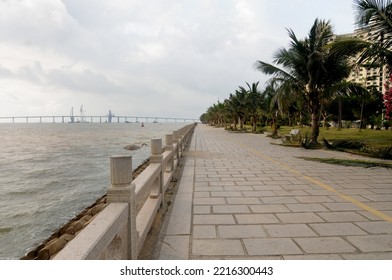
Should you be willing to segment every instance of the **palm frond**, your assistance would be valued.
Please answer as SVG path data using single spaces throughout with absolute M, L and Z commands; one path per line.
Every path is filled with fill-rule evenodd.
M 388 0 L 355 0 L 354 3 L 356 24 L 360 27 L 366 27 L 370 24 L 373 28 L 382 29 L 387 29 L 392 30 L 392 1 Z

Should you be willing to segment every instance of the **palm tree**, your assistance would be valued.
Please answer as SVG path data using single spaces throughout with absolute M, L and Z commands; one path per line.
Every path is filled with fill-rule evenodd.
M 263 99 L 258 87 L 259 82 L 255 83 L 252 83 L 252 86 L 247 83 L 246 83 L 248 87 L 246 98 L 246 102 L 247 114 L 250 118 L 252 123 L 252 132 L 256 132 L 257 122 L 261 114 L 261 112 L 260 111 L 263 103 Z
M 220 126 L 224 125 L 225 117 L 225 108 L 224 104 L 218 101 L 218 104 L 214 104 L 208 108 L 206 113 L 202 115 L 201 120 L 202 118 L 202 121 L 206 122 L 211 125 Z
M 278 129 L 277 122 L 279 111 L 279 99 L 282 95 L 281 96 L 277 90 L 276 91 L 275 85 L 273 81 L 271 81 L 267 86 L 263 92 L 262 94 L 263 96 L 264 104 L 263 108 L 266 115 L 268 119 L 271 119 L 272 134 L 271 135 L 272 138 L 276 138 L 278 135 Z
M 277 66 L 261 61 L 257 61 L 255 65 L 256 69 L 264 73 L 272 76 L 271 80 L 278 85 L 278 91 L 289 92 L 304 99 L 311 114 L 312 133 L 311 138 L 311 143 L 316 144 L 319 133 L 319 119 L 322 99 L 327 97 L 331 93 L 333 88 L 337 88 L 339 84 L 349 76 L 351 68 L 348 62 L 348 57 L 346 54 L 334 53 L 331 49 L 326 47 L 333 38 L 333 34 L 330 22 L 322 20 L 316 19 L 306 38 L 300 41 L 291 29 L 288 29 L 288 33 L 291 40 L 290 47 L 280 49 L 275 53 L 273 62 L 279 66 Z
M 242 130 L 244 125 L 246 114 L 246 100 L 247 92 L 245 88 L 239 86 L 239 90 L 235 90 L 235 94 L 230 94 L 229 98 L 226 103 L 227 103 L 230 110 L 235 119 L 234 123 L 234 127 L 235 129 L 238 122 L 240 125 L 240 129 Z

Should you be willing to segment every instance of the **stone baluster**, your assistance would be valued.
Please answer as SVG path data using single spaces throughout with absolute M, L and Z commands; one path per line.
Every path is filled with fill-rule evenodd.
M 176 130 L 177 131 L 173 131 L 173 143 L 177 146 L 175 151 L 175 155 L 174 155 L 176 160 L 179 160 L 180 156 L 180 145 L 181 145 L 179 132 Z
M 137 259 L 137 251 L 138 233 L 136 227 L 136 217 L 135 184 L 132 183 L 132 156 L 112 156 L 110 159 L 111 185 L 107 192 L 107 199 L 108 203 L 128 203 L 129 211 L 128 217 L 127 250 L 128 259 Z
M 151 188 L 150 194 L 150 198 L 158 198 L 161 193 L 162 195 L 163 191 L 163 169 L 162 164 L 163 160 L 162 149 L 162 139 L 151 139 L 151 149 L 150 162 L 151 164 L 155 163 L 159 163 L 160 165 L 160 173 L 158 177 L 153 184 Z
M 165 135 L 165 143 L 166 141 L 165 151 L 168 151 L 173 153 L 173 134 L 169 134 Z M 174 169 L 174 156 L 172 153 L 172 155 L 170 158 L 169 162 L 168 162 L 166 167 L 164 167 L 164 171 L 167 172 L 172 172 Z

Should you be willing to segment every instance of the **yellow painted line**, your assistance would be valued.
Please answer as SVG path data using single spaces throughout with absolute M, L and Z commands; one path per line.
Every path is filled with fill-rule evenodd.
M 392 223 L 392 217 L 359 201 L 348 195 L 342 193 L 338 191 L 334 188 L 312 177 L 303 174 L 299 171 L 266 155 L 262 153 L 256 149 L 247 147 L 243 144 L 239 142 L 235 141 L 238 145 L 251 152 L 261 157 L 262 158 L 274 163 L 287 170 L 295 174 L 299 175 L 308 181 L 313 183 L 329 191 L 334 193 L 343 199 L 350 202 L 358 207 L 371 213 L 384 220 Z

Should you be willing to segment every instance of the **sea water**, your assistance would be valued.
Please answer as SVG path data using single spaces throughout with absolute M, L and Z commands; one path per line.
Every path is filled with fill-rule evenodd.
M 34 123 L 24 124 L 20 123 L 10 124 L 0 123 L 0 259 L 19 259 L 44 241 L 54 232 L 83 210 L 105 194 L 110 184 L 110 156 L 117 155 L 133 155 L 133 170 L 150 156 L 150 140 L 154 138 L 160 138 L 164 141 L 165 135 L 186 125 L 180 123 L 144 123 L 144 127 L 139 123 Z M 138 150 L 128 151 L 123 148 L 130 144 L 137 144 L 141 146 Z M 142 142 L 149 145 L 142 146 Z

